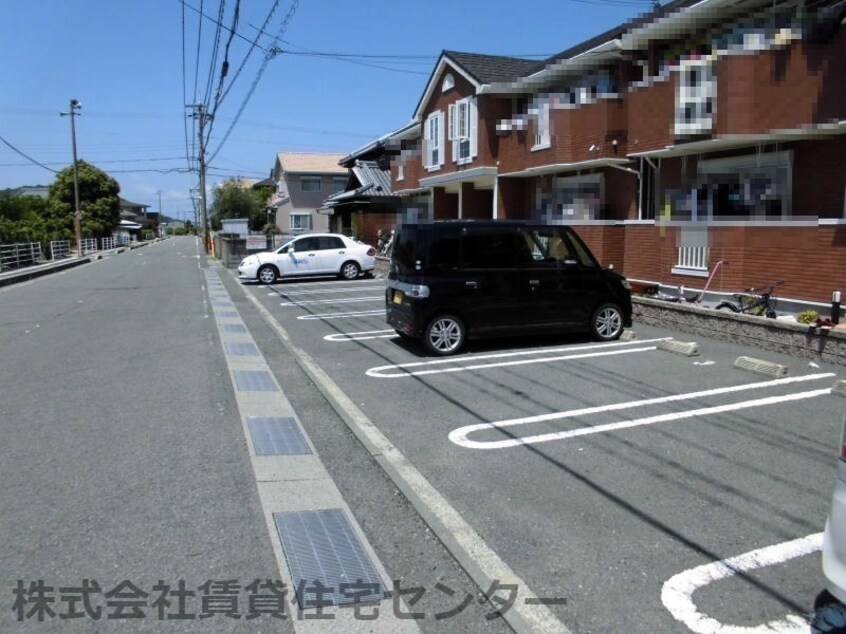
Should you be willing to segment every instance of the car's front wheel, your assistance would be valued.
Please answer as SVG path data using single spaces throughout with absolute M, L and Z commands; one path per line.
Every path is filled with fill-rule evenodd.
M 593 338 L 600 341 L 610 341 L 618 339 L 622 333 L 623 329 L 623 316 L 619 307 L 615 304 L 608 303 L 601 306 L 594 311 L 590 324 L 590 330 Z
M 466 336 L 464 323 L 458 317 L 448 314 L 436 316 L 425 329 L 423 340 L 426 347 L 433 354 L 443 356 L 454 354 L 463 346 Z
M 357 263 L 352 261 L 348 261 L 343 264 L 340 271 L 340 276 L 344 279 L 349 280 L 353 280 L 358 278 L 360 273 L 360 268 Z
M 275 283 L 278 277 L 278 271 L 274 266 L 270 265 L 264 265 L 258 269 L 257 276 L 258 280 L 263 283 L 269 285 Z

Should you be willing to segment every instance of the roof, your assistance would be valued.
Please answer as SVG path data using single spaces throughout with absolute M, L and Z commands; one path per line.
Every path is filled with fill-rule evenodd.
M 344 158 L 345 154 L 291 153 L 278 153 L 277 160 L 283 172 L 288 173 L 331 174 L 346 174 L 347 170 L 338 164 Z
M 350 169 L 359 183 L 359 187 L 334 194 L 324 201 L 324 207 L 330 207 L 343 202 L 364 198 L 381 197 L 390 197 L 394 195 L 392 190 L 390 170 L 382 169 L 377 161 L 359 161 Z
M 537 61 L 511 57 L 452 51 L 444 50 L 442 54 L 459 65 L 479 83 L 488 83 L 506 80 L 526 75 L 540 68 L 542 63 Z

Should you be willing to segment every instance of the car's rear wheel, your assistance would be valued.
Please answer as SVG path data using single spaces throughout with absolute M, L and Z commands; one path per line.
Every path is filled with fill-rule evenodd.
M 431 320 L 425 330 L 423 340 L 427 349 L 435 355 L 443 356 L 454 354 L 463 346 L 466 336 L 464 323 L 458 317 L 448 314 L 438 316 Z
M 278 271 L 273 265 L 264 265 L 257 271 L 257 277 L 259 281 L 265 284 L 272 284 L 276 282 L 278 278 Z
M 593 338 L 600 341 L 609 341 L 618 339 L 622 333 L 623 329 L 623 316 L 619 307 L 615 304 L 608 303 L 601 306 L 594 311 L 590 324 L 590 330 Z
M 344 279 L 349 280 L 353 280 L 358 278 L 360 273 L 360 268 L 357 263 L 352 261 L 348 261 L 343 264 L 340 270 L 340 276 Z

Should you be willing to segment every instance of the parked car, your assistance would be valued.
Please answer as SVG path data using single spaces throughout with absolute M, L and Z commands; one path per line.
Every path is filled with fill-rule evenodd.
M 363 273 L 371 272 L 375 266 L 375 249 L 371 246 L 349 237 L 339 234 L 305 234 L 292 239 L 273 251 L 262 252 L 248 256 L 242 260 L 238 267 L 239 278 L 245 280 L 257 280 L 266 284 L 272 284 L 280 278 L 289 277 L 335 274 L 345 279 L 356 279 Z
M 632 308 L 630 287 L 624 277 L 609 269 L 603 269 L 571 227 L 504 221 L 444 221 L 435 223 L 399 225 L 395 234 L 386 293 L 387 322 L 402 336 L 420 339 L 432 354 L 448 355 L 459 351 L 468 338 L 498 335 L 574 331 L 590 332 L 596 339 L 604 341 L 618 339 L 624 328 L 631 325 Z
M 842 603 L 846 603 L 846 417 L 844 417 L 844 425 L 841 435 L 840 453 L 838 463 L 838 473 L 832 498 L 831 508 L 826 524 L 823 541 L 822 554 L 822 568 L 826 581 L 827 590 Z

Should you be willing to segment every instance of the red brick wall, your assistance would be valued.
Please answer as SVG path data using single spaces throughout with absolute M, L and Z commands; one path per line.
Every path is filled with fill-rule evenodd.
M 624 269 L 625 228 L 621 225 L 573 225 L 573 228 L 582 239 L 603 267 L 613 266 L 615 270 L 620 271 Z
M 604 176 L 604 189 L 605 203 L 608 207 L 611 219 L 638 219 L 638 194 L 639 180 L 637 175 L 622 171 L 615 168 L 607 168 L 603 170 Z
M 472 183 L 461 183 L 462 192 L 461 207 L 463 219 L 491 219 L 493 212 L 492 203 L 493 191 L 489 190 L 475 189 Z
M 356 221 L 357 233 L 356 237 L 360 240 L 374 247 L 377 245 L 377 234 L 380 229 L 385 233 L 390 233 L 399 219 L 399 214 L 392 212 L 356 212 L 357 216 Z
M 824 139 L 798 143 L 794 147 L 793 200 L 793 214 L 799 216 L 813 216 L 825 218 L 838 218 L 844 216 L 844 193 L 846 193 L 846 134 L 830 139 Z
M 530 179 L 518 178 L 499 178 L 498 183 L 498 205 L 497 218 L 502 219 L 527 219 L 531 217 L 531 200 Z
M 752 55 L 735 55 L 721 58 L 717 67 L 717 87 L 716 134 L 746 134 L 761 133 L 777 129 L 794 128 L 813 123 L 822 123 L 846 118 L 846 66 L 841 61 L 846 58 L 846 29 L 841 28 L 839 33 L 831 42 L 824 44 L 796 43 L 787 48 L 768 51 Z
M 635 90 L 627 94 L 628 114 L 628 151 L 634 153 L 663 148 L 674 143 L 674 125 L 676 80 L 672 78 L 665 81 L 658 82 L 648 87 Z
M 433 192 L 434 220 L 449 219 L 458 219 L 458 195 L 447 193 L 442 187 L 434 187 Z

